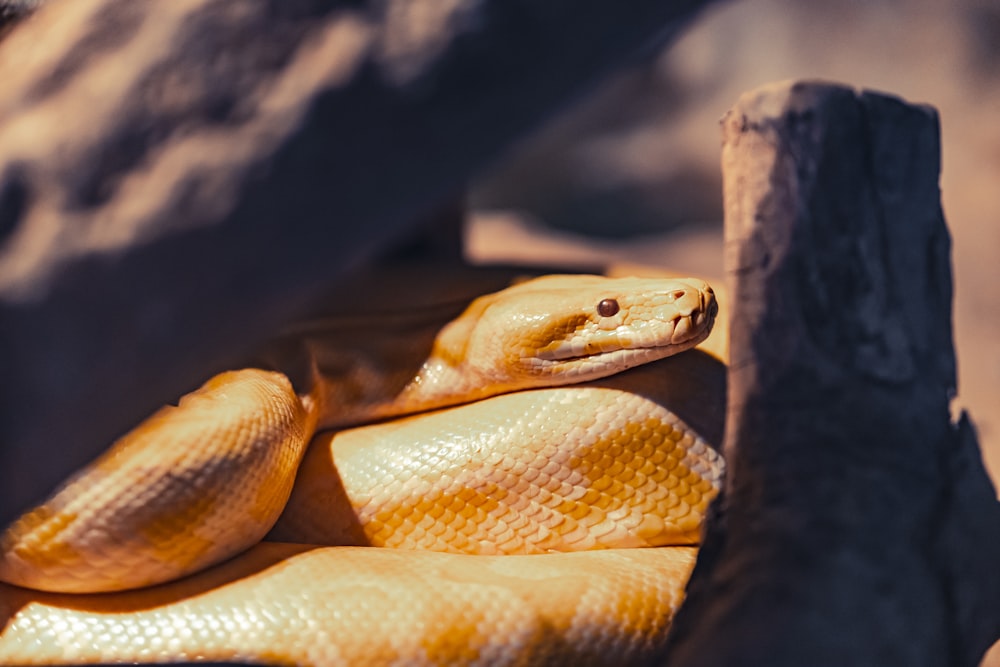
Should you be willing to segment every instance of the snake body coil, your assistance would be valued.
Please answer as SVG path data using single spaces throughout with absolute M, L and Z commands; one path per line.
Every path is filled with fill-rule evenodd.
M 586 659 L 618 664 L 626 657 L 642 658 L 661 641 L 693 559 L 690 548 L 628 549 L 624 547 L 696 544 L 702 515 L 721 478 L 722 460 L 687 423 L 713 420 L 697 409 L 716 388 L 699 393 L 688 355 L 618 373 L 692 347 L 707 336 L 716 309 L 710 289 L 701 282 L 576 277 L 541 278 L 480 299 L 442 330 L 421 369 L 405 383 L 379 377 L 376 389 L 347 376 L 335 378 L 316 362 L 304 390 L 278 372 L 250 369 L 221 375 L 140 425 L 39 507 L 15 522 L 0 539 L 0 578 L 24 588 L 0 586 L 0 663 L 171 659 L 246 659 L 299 664 L 494 664 Z M 319 435 L 302 456 L 316 428 L 392 418 L 377 424 Z M 270 529 L 269 539 L 307 544 L 391 546 L 396 550 L 258 543 Z M 668 364 L 673 364 L 684 380 L 670 384 Z

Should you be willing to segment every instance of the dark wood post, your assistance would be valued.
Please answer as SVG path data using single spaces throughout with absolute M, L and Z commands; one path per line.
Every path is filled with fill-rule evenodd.
M 939 203 L 939 139 L 936 111 L 891 97 L 818 83 L 782 83 L 745 94 L 722 121 L 727 263 L 731 293 L 731 352 L 726 443 L 729 474 L 664 661 L 668 666 L 975 665 L 1000 632 L 1000 512 L 967 418 L 953 425 L 948 408 L 956 386 L 951 326 L 950 240 Z

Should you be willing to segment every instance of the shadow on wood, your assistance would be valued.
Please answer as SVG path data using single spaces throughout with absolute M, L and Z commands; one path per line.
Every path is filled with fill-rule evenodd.
M 940 207 L 938 125 L 936 111 L 887 96 L 816 83 L 782 83 L 746 94 L 723 120 L 727 260 L 731 294 L 731 359 L 725 448 L 730 474 L 707 533 L 685 604 L 677 618 L 663 664 L 690 667 L 753 665 L 975 665 L 1000 632 L 1000 585 L 994 569 L 1000 560 L 1000 511 L 966 416 L 954 426 L 948 408 L 956 386 L 952 343 L 949 238 Z

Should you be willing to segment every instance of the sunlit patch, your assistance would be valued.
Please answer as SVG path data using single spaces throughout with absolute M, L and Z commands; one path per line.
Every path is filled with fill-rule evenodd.
M 64 539 L 63 534 L 79 518 L 76 513 L 55 511 L 46 506 L 40 506 L 20 517 L 0 538 L 0 575 L 3 579 L 16 583 L 32 581 L 32 570 L 43 572 L 53 568 L 69 568 L 81 560 L 79 551 Z

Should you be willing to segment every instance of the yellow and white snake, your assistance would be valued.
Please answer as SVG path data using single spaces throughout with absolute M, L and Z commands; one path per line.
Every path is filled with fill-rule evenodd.
M 706 339 L 718 309 L 710 286 L 698 280 L 547 276 L 479 298 L 437 334 L 430 353 L 414 375 L 357 362 L 344 372 L 315 350 L 297 373 L 248 368 L 220 375 L 145 421 L 0 536 L 0 610 L 0 664 L 229 659 L 313 665 L 626 663 L 645 659 L 661 645 L 693 560 L 703 513 L 720 484 L 721 457 L 677 414 L 703 401 L 686 355 L 665 359 Z

